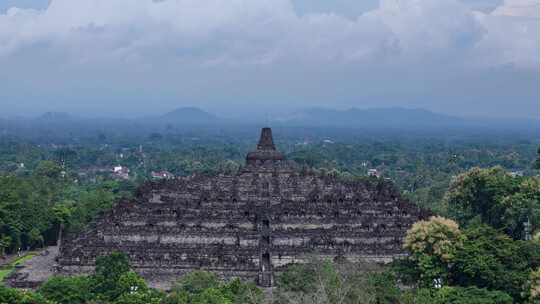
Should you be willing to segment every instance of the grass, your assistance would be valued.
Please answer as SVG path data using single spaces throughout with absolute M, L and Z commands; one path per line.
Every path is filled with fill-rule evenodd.
M 10 264 L 0 267 L 0 282 L 3 282 L 7 276 L 8 276 L 14 271 L 16 266 L 20 265 L 33 258 L 36 254 L 37 253 L 28 253 L 18 258 Z

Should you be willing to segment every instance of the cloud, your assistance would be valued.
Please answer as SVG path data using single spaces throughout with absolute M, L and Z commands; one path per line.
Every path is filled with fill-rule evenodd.
M 504 4 L 498 7 L 493 13 L 493 15 L 500 16 L 527 17 L 532 18 L 540 18 L 540 0 L 505 0 Z
M 4 67 L 0 77 L 20 90 L 11 92 L 11 98 L 29 87 L 53 96 L 59 96 L 67 91 L 96 91 L 91 88 L 117 88 L 108 95 L 126 96 L 142 95 L 134 92 L 133 85 L 170 94 L 171 99 L 182 97 L 215 100 L 222 98 L 251 100 L 263 96 L 279 99 L 293 98 L 304 99 L 331 98 L 341 100 L 394 98 L 402 94 L 412 99 L 431 94 L 424 87 L 441 88 L 448 79 L 458 79 L 467 74 L 479 75 L 494 70 L 538 71 L 540 67 L 540 21 L 536 11 L 538 0 L 508 0 L 492 12 L 480 12 L 458 0 L 381 0 L 379 6 L 355 17 L 346 17 L 336 13 L 310 12 L 298 14 L 291 0 L 92 0 L 53 0 L 47 9 L 41 10 L 11 8 L 0 17 L 0 63 Z M 230 88 L 239 83 L 245 83 L 247 93 L 239 93 Z M 373 85 L 358 92 L 355 83 L 359 81 Z M 399 82 L 392 79 L 397 75 L 406 75 Z
M 514 65 L 520 68 L 527 69 L 536 69 L 540 68 L 540 57 L 533 55 L 540 51 L 540 0 L 506 0 L 504 4 L 500 6 L 490 14 L 486 15 L 479 14 L 477 18 L 479 22 L 486 30 L 486 34 L 483 40 L 479 43 L 477 47 L 484 54 L 484 60 L 493 65 Z
M 532 0 L 518 0 L 508 1 L 491 15 L 473 11 L 461 2 L 450 0 L 431 1 L 427 0 L 381 0 L 380 7 L 353 19 L 334 14 L 315 13 L 298 16 L 290 0 L 214 0 L 210 1 L 182 0 L 153 1 L 107 0 L 84 1 L 54 0 L 46 10 L 36 10 L 12 8 L 4 15 L 0 15 L 0 56 L 6 57 L 29 48 L 47 45 L 48 49 L 73 62 L 112 61 L 152 64 L 152 54 L 159 54 L 163 60 L 204 65 L 268 64 L 283 61 L 346 64 L 375 60 L 425 60 L 426 56 L 439 59 L 451 56 L 468 64 L 476 62 L 474 55 L 489 53 L 492 58 L 500 58 L 501 62 L 490 62 L 496 64 L 537 65 L 536 56 L 528 57 L 529 51 L 513 47 L 516 31 L 519 36 L 521 48 L 535 48 L 538 42 L 538 20 L 530 20 L 538 1 Z M 503 41 L 495 41 L 507 36 Z
M 371 53 L 381 48 L 371 44 L 378 43 L 377 28 L 364 19 L 354 22 L 336 15 L 317 14 L 301 17 L 297 16 L 291 3 L 285 0 L 258 0 L 254 1 L 240 0 L 225 1 L 221 0 L 205 1 L 151 1 L 107 0 L 85 1 L 56 0 L 44 11 L 12 9 L 0 18 L 0 26 L 5 30 L 0 33 L 0 54 L 8 56 L 22 49 L 45 43 L 64 52 L 71 54 L 70 59 L 85 62 L 89 60 L 131 60 L 142 59 L 151 62 L 155 58 L 147 58 L 155 52 L 173 61 L 210 65 L 259 64 L 270 63 L 280 59 L 295 60 L 299 58 L 321 60 L 330 58 L 347 60 L 361 53 Z M 372 37 L 376 41 L 360 42 Z

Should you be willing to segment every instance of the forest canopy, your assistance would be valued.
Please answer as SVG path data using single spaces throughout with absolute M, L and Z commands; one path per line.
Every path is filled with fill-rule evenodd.
M 462 138 L 445 141 L 435 138 L 412 137 L 402 138 L 373 137 L 358 139 L 351 135 L 331 139 L 325 134 L 279 138 L 277 143 L 289 158 L 321 175 L 331 175 L 344 180 L 364 180 L 371 182 L 391 180 L 404 196 L 420 206 L 431 210 L 435 216 L 412 226 L 405 239 L 405 248 L 410 255 L 389 265 L 376 267 L 343 261 L 312 260 L 309 264 L 291 266 L 276 279 L 277 286 L 272 296 L 275 303 L 471 303 L 475 304 L 502 303 L 540 303 L 540 188 L 538 142 L 516 138 L 500 138 L 489 140 Z M 140 137 L 126 138 L 103 133 L 73 142 L 53 143 L 37 143 L 0 137 L 0 251 L 6 256 L 54 245 L 67 233 L 81 231 L 99 214 L 108 210 L 123 197 L 135 196 L 137 186 L 154 178 L 153 172 L 166 172 L 172 176 L 187 176 L 193 174 L 235 174 L 244 163 L 243 157 L 254 145 L 253 138 L 242 135 L 227 137 L 181 135 L 163 132 Z M 133 272 L 125 256 L 117 253 L 100 260 L 96 273 L 90 276 L 53 277 L 33 293 L 0 287 L 0 303 L 261 303 L 267 295 L 251 283 L 221 280 L 211 273 L 195 272 L 181 279 L 169 293 L 151 289 L 140 276 Z M 115 176 L 114 167 L 129 168 L 127 176 Z M 368 172 L 377 170 L 379 177 L 368 177 Z

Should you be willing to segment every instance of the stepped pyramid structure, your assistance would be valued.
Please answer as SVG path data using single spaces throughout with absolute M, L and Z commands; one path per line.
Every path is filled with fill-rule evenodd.
M 247 155 L 245 167 L 236 175 L 210 177 L 198 176 L 148 183 L 141 186 L 135 199 L 121 201 L 109 212 L 103 215 L 85 232 L 63 240 L 58 261 L 59 272 L 69 274 L 92 272 L 96 257 L 115 251 L 122 251 L 128 255 L 135 270 L 146 278 L 155 287 L 166 288 L 181 276 L 191 271 L 200 269 L 214 272 L 225 278 L 236 277 L 256 281 L 260 286 L 271 287 L 276 273 L 289 264 L 304 262 L 307 256 L 317 256 L 326 258 L 386 262 L 403 255 L 402 242 L 406 232 L 414 222 L 426 217 L 426 213 L 402 198 L 388 181 L 341 181 L 334 177 L 316 175 L 308 170 L 301 170 L 276 149 L 270 128 L 263 128 L 257 149 Z

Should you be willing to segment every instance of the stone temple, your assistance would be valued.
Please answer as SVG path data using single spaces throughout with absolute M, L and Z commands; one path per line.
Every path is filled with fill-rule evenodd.
M 313 256 L 325 258 L 387 262 L 403 254 L 402 241 L 407 230 L 415 222 L 426 217 L 426 213 L 402 198 L 388 181 L 342 181 L 335 177 L 318 175 L 287 160 L 275 147 L 271 129 L 264 127 L 256 150 L 247 155 L 245 166 L 237 174 L 228 176 L 194 176 L 148 183 L 141 186 L 135 199 L 121 201 L 110 211 L 100 217 L 82 234 L 69 236 L 63 241 L 57 261 L 59 273 L 70 274 L 86 273 L 92 271 L 96 257 L 115 251 L 122 251 L 128 255 L 135 270 L 148 280 L 153 287 L 165 288 L 187 272 L 200 269 L 214 272 L 225 278 L 235 277 L 255 281 L 262 287 L 272 286 L 276 274 L 289 264 L 300 263 Z

